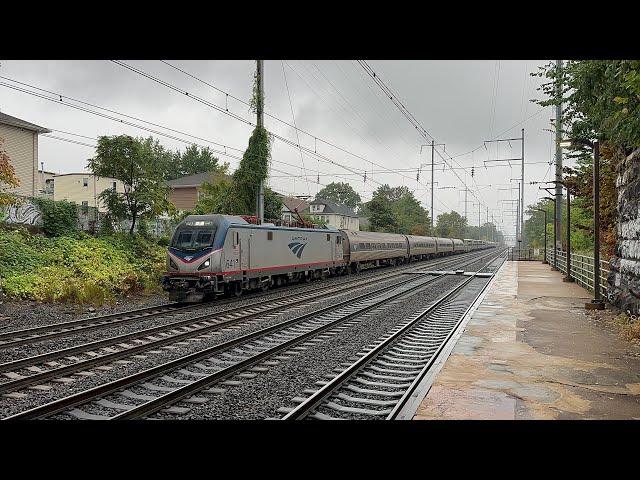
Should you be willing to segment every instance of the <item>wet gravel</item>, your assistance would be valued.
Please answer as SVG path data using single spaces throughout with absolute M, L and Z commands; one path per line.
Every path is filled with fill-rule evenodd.
M 156 326 L 166 325 L 203 315 L 213 315 L 230 308 L 240 307 L 262 301 L 275 300 L 301 293 L 309 292 L 319 288 L 339 285 L 357 280 L 362 282 L 379 277 L 383 279 L 387 274 L 399 272 L 400 268 L 369 268 L 357 276 L 346 276 L 331 278 L 309 284 L 297 284 L 286 287 L 274 289 L 266 293 L 252 293 L 236 299 L 197 305 L 181 313 L 172 312 L 163 316 L 138 319 L 131 322 L 104 327 L 84 333 L 80 332 L 75 333 L 71 332 L 62 337 L 39 341 L 11 348 L 0 349 L 0 363 L 7 362 L 104 339 L 135 332 Z M 26 325 L 19 325 L 26 322 L 30 314 L 28 308 L 22 308 L 17 322 L 5 330 L 0 330 L 4 333 L 32 326 L 52 324 L 84 318 L 90 318 L 109 313 L 117 313 L 134 309 L 130 306 L 116 305 L 111 310 L 97 311 L 93 314 L 72 317 L 70 312 L 75 311 L 73 306 L 68 307 L 67 315 L 54 321 L 44 321 L 43 318 L 52 319 L 47 316 L 39 316 L 40 321 Z M 38 304 L 32 315 L 38 316 L 38 312 L 47 311 L 52 316 L 54 311 L 63 308 L 58 304 Z M 167 303 L 157 296 L 149 305 L 136 305 L 135 309 Z M 410 270 L 428 265 L 433 261 L 417 262 L 402 270 Z M 17 310 L 17 303 L 11 306 Z
M 197 397 L 205 396 L 211 400 L 203 405 L 178 404 L 192 408 L 187 414 L 178 416 L 160 412 L 153 415 L 153 418 L 176 419 L 254 419 L 279 418 L 283 416 L 277 409 L 283 406 L 293 407 L 297 405 L 290 400 L 298 396 L 306 397 L 305 389 L 318 389 L 317 381 L 327 381 L 326 374 L 335 374 L 334 369 L 343 370 L 341 363 L 354 361 L 357 354 L 367 346 L 378 342 L 383 336 L 417 310 L 425 307 L 454 286 L 460 283 L 460 277 L 447 277 L 435 282 L 398 302 L 391 303 L 363 317 L 361 321 L 346 329 L 340 333 L 291 357 L 252 379 L 244 379 L 241 385 L 232 387 L 224 385 L 225 392 L 213 395 L 198 392 Z
M 14 398 L 0 397 L 0 416 L 4 417 L 50 401 L 57 398 L 78 392 L 200 350 L 226 341 L 267 326 L 283 322 L 299 314 L 317 310 L 334 303 L 379 288 L 387 282 L 396 284 L 405 278 L 401 277 L 392 280 L 382 280 L 357 291 L 347 287 L 343 293 L 318 302 L 311 306 L 299 307 L 248 325 L 240 330 L 230 329 L 221 330 L 210 338 L 191 342 L 181 346 L 165 347 L 158 349 L 158 353 L 143 353 L 144 358 L 134 358 L 118 361 L 104 370 L 90 369 L 92 375 L 80 378 L 74 376 L 74 381 L 67 383 L 53 381 L 46 384 L 51 388 L 47 390 L 24 390 L 28 395 L 24 398 Z M 404 311 L 404 306 L 412 304 L 417 295 L 404 303 L 402 309 L 396 309 L 370 328 L 367 323 L 354 327 L 352 339 L 347 343 L 357 349 L 356 344 L 361 346 L 384 333 L 392 319 L 398 317 L 400 311 Z M 244 302 L 253 303 L 260 297 L 278 298 L 284 296 L 290 296 L 295 287 L 274 290 L 268 294 L 261 294 L 244 297 L 236 301 L 233 305 L 240 305 Z M 319 346 L 321 358 L 311 361 L 325 373 L 330 372 L 333 364 L 329 361 L 337 356 L 325 351 L 324 342 Z M 65 344 L 65 340 L 57 339 L 47 343 L 54 344 L 56 350 L 82 342 L 98 339 L 106 332 L 96 332 L 97 337 L 93 335 L 79 335 L 69 344 Z M 355 279 L 347 276 L 316 282 L 311 286 L 319 286 L 330 283 L 340 283 Z M 434 286 L 427 296 L 436 296 L 449 288 L 441 285 Z M 127 332 L 132 326 L 124 327 L 124 330 L 109 328 L 108 336 Z M 214 313 L 228 306 L 213 304 L 204 308 Z M 296 355 L 294 359 L 306 357 L 319 347 L 311 347 L 302 355 Z M 358 276 L 364 280 L 368 276 L 384 272 L 379 269 Z M 225 417 L 223 412 L 220 417 L 214 414 L 211 418 L 237 418 L 232 415 Z M 132 324 L 139 328 L 145 324 L 145 320 Z M 149 322 L 153 325 L 159 325 L 159 320 L 155 318 Z M 430 262 L 415 263 L 416 268 L 425 265 Z M 300 378 L 304 385 L 308 385 L 308 378 Z M 323 365 L 323 356 L 328 356 L 326 361 L 328 366 Z M 353 353 L 346 353 L 338 358 L 345 358 Z M 260 418 L 261 413 L 256 413 L 252 418 Z M 269 403 L 278 403 L 276 399 L 269 399 Z M 341 343 L 339 335 L 333 342 Z M 254 380 L 258 381 L 266 375 L 260 375 Z M 384 268 L 386 273 L 395 270 Z M 188 418 L 210 418 L 204 416 Z M 24 349 L 19 357 L 25 356 Z M 199 314 L 206 310 L 198 310 Z M 176 321 L 173 316 L 170 321 Z M 364 329 L 359 333 L 358 328 Z M 295 371 L 298 367 L 292 367 Z M 241 401 L 239 405 L 246 403 Z
M 9 348 L 0 349 L 0 363 L 8 362 L 27 357 L 81 345 L 85 343 L 106 339 L 139 331 L 153 327 L 165 325 L 170 328 L 172 324 L 204 315 L 213 316 L 228 309 L 252 305 L 258 302 L 287 298 L 295 294 L 309 293 L 320 288 L 338 286 L 343 283 L 356 280 L 360 283 L 380 277 L 380 282 L 376 282 L 371 288 L 386 281 L 385 274 L 379 271 L 375 274 L 371 273 L 359 276 L 348 276 L 337 278 L 335 282 L 321 281 L 308 285 L 295 285 L 288 288 L 280 288 L 269 293 L 248 295 L 231 301 L 215 302 L 194 306 L 194 308 L 183 312 L 170 312 L 165 315 L 139 319 L 134 321 L 105 327 L 84 333 L 80 332 L 75 333 L 71 332 L 63 337 L 55 338 Z M 358 288 L 356 284 L 350 282 L 349 289 Z M 403 277 L 395 277 L 396 281 Z
M 289 309 L 281 313 L 251 322 L 239 329 L 229 328 L 219 330 L 210 338 L 189 342 L 184 345 L 158 348 L 157 353 L 144 352 L 141 356 L 146 358 L 129 357 L 108 365 L 109 370 L 89 369 L 93 375 L 79 378 L 74 375 L 72 382 L 67 383 L 52 381 L 45 383 L 51 389 L 45 390 L 35 390 L 29 389 L 21 391 L 28 394 L 23 398 L 17 398 L 0 397 L 0 417 L 4 417 L 48 402 L 58 398 L 82 391 L 96 386 L 184 356 L 269 326 L 281 323 L 301 314 L 319 310 L 330 305 L 376 290 L 387 284 L 391 285 L 407 279 L 403 277 L 390 280 L 384 280 L 360 289 L 347 289 L 343 292 L 310 304 L 306 304 Z M 58 348 L 63 348 L 64 342 L 58 339 Z

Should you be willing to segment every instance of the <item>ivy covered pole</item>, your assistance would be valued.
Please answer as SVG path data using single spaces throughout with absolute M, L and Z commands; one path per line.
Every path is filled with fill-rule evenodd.
M 263 60 L 257 60 L 257 72 L 256 76 L 257 88 L 256 109 L 257 119 L 257 129 L 264 129 L 264 105 L 263 68 Z M 261 224 L 264 222 L 264 180 L 261 177 L 258 190 L 256 215 L 258 219 L 258 223 Z

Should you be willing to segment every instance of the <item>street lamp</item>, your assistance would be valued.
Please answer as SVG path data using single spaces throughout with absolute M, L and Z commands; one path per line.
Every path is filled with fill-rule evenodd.
M 554 243 L 554 264 L 551 269 L 556 271 L 558 270 L 557 251 L 556 244 Z M 543 197 L 544 200 L 548 200 L 552 202 L 554 210 L 554 219 L 556 218 L 556 203 L 554 198 L 550 197 Z M 555 221 L 553 222 L 554 238 L 554 242 L 557 238 L 556 226 L 556 222 Z
M 547 223 L 547 211 L 544 209 L 536 208 L 534 207 L 533 209 L 544 213 L 544 259 L 542 263 L 544 264 L 548 264 L 547 257 L 547 229 L 546 231 Z
M 605 306 L 601 299 L 600 288 L 600 199 L 599 148 L 599 141 L 592 142 L 588 140 L 580 139 L 568 139 L 560 142 L 561 147 L 569 148 L 577 146 L 587 146 L 593 148 L 593 206 L 594 238 L 594 299 L 590 302 L 585 304 L 585 309 L 596 310 L 603 310 Z

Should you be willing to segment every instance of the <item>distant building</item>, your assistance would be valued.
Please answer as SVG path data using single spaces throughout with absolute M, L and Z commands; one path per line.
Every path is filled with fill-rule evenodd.
M 282 212 L 281 219 L 285 222 L 289 224 L 295 222 L 299 220 L 298 215 L 295 214 L 296 210 L 301 216 L 303 211 L 308 210 L 309 203 L 303 199 L 295 197 L 285 196 L 281 196 L 281 200 L 283 204 L 282 208 Z
M 335 228 L 358 231 L 360 229 L 359 224 L 359 219 L 357 215 L 353 210 L 346 206 L 326 199 L 317 198 L 309 203 L 309 208 L 304 213 L 316 218 Z
M 166 182 L 170 189 L 169 199 L 175 206 L 178 211 L 190 211 L 194 208 L 201 196 L 201 188 L 204 183 L 211 183 L 217 178 L 231 178 L 227 175 L 223 175 L 218 173 L 206 172 L 182 177 L 172 180 Z
M 103 177 L 98 177 L 89 173 L 70 173 L 66 174 L 57 174 L 44 182 L 49 182 L 45 190 L 50 189 L 53 193 L 53 200 L 58 201 L 64 200 L 75 203 L 84 207 L 98 207 L 98 212 L 107 212 L 106 205 L 98 198 L 101 193 L 106 190 L 111 189 L 115 190 L 119 193 L 124 193 L 124 184 L 119 180 L 113 178 Z
M 54 178 L 57 174 L 54 172 L 39 170 L 38 173 L 39 183 L 38 181 L 39 189 L 36 195 L 42 196 L 53 199 L 53 194 Z
M 37 196 L 44 187 L 38 174 L 38 135 L 52 132 L 48 129 L 0 112 L 0 135 L 4 140 L 4 146 L 10 158 L 20 183 L 19 187 L 9 190 L 15 194 L 33 197 Z

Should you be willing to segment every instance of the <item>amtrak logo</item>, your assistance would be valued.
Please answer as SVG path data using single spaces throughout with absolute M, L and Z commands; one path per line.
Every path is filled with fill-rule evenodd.
M 184 260 L 189 261 L 191 261 L 193 258 L 193 256 L 186 256 L 185 255 Z
M 297 258 L 301 258 L 304 249 L 307 243 L 303 243 L 297 242 L 293 242 L 289 243 L 288 246 L 293 253 L 296 254 Z

